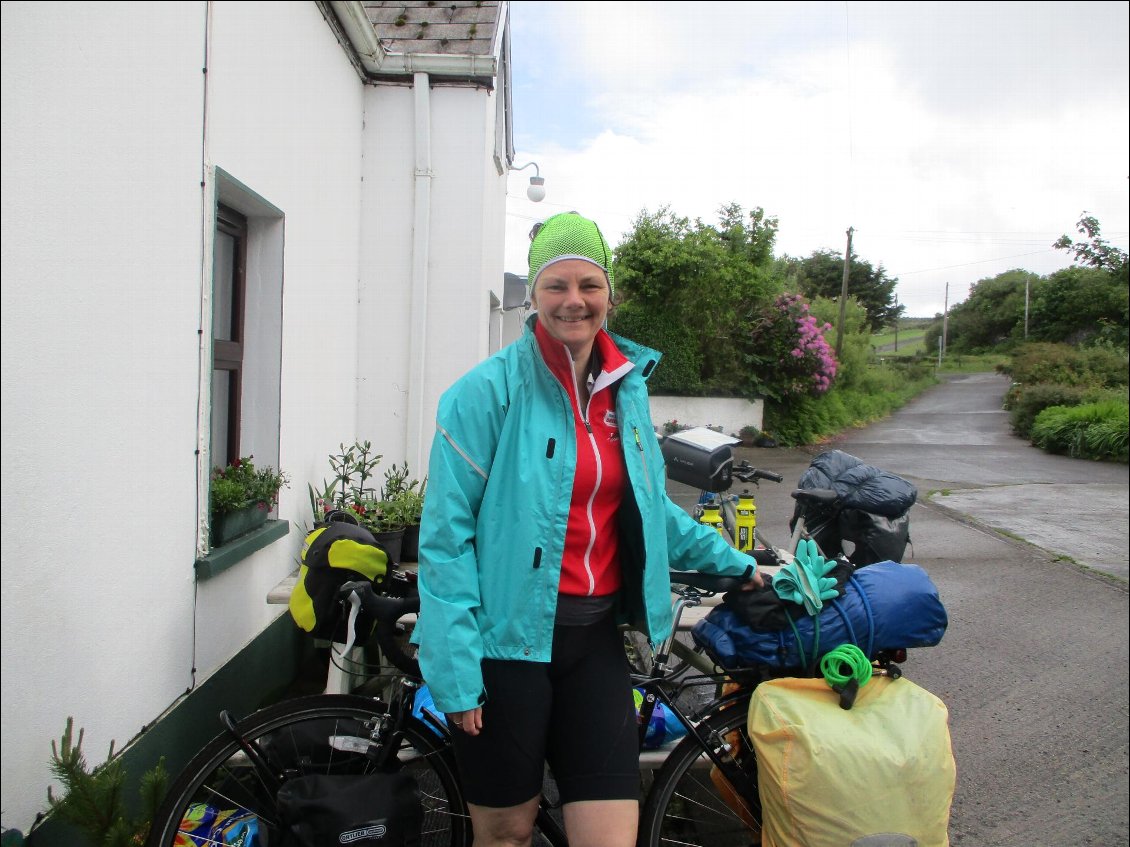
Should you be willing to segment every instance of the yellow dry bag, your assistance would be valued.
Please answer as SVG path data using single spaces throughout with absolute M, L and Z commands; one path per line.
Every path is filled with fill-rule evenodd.
M 822 678 L 783 678 L 762 683 L 753 691 L 747 724 L 757 757 L 759 787 L 763 811 L 763 847 L 838 847 L 875 842 L 875 836 L 889 835 L 878 843 L 912 843 L 920 847 L 946 847 L 956 773 L 948 724 L 948 711 L 940 699 L 909 680 L 875 676 L 861 688 L 850 711 L 840 707 L 840 697 Z M 891 837 L 897 834 L 908 838 L 903 842 Z

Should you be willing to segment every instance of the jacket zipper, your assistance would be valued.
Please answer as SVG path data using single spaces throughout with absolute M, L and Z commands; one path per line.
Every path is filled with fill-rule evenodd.
M 603 470 L 601 457 L 589 419 L 588 411 L 591 404 L 591 389 L 589 399 L 582 410 L 580 400 L 579 389 L 575 370 L 571 367 L 572 378 L 578 413 L 587 431 L 589 443 L 594 455 L 596 467 L 596 480 L 586 505 L 586 516 L 591 534 L 582 560 L 588 580 L 588 596 L 592 596 L 595 589 L 595 580 L 591 567 L 591 552 L 596 542 L 596 527 L 592 511 L 593 503 L 602 482 Z

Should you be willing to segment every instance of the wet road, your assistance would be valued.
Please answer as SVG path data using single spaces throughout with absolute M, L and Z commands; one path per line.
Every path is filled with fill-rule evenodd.
M 1012 435 L 1001 401 L 1009 383 L 1006 377 L 988 373 L 958 377 L 924 394 L 888 420 L 842 436 L 836 445 L 866 461 L 912 479 L 931 502 L 1098 571 L 1128 580 L 1130 557 L 1130 503 L 1127 465 L 1051 456 Z
M 1048 455 L 1010 434 L 1007 413 L 999 409 L 1008 381 L 993 373 L 958 378 L 931 390 L 886 421 L 845 435 L 835 446 L 915 481 L 925 503 L 911 510 L 915 560 L 934 578 L 950 615 L 950 627 L 940 646 L 913 653 L 907 675 L 942 698 L 948 705 L 959 780 L 951 820 L 951 844 L 971 847 L 1057 845 L 1127 845 L 1128 839 L 1128 646 L 1128 466 Z
M 951 622 L 939 646 L 912 651 L 904 669 L 908 677 L 940 697 L 948 705 L 958 778 L 950 825 L 951 844 L 961 847 L 1035 847 L 1059 845 L 1128 845 L 1128 630 L 1128 466 L 1050 456 L 1011 435 L 1001 404 L 1008 380 L 992 373 L 957 377 L 933 388 L 883 422 L 843 434 L 829 445 L 802 450 L 738 449 L 737 458 L 785 475 L 784 484 L 762 483 L 758 489 L 758 525 L 777 544 L 785 542 L 792 503 L 788 493 L 815 453 L 836 447 L 915 482 L 920 496 L 911 513 L 911 547 L 904 558 L 925 568 L 937 584 Z M 687 504 L 694 492 L 672 482 L 672 495 Z

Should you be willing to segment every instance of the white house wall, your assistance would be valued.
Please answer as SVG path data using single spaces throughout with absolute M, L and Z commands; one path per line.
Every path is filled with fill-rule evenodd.
M 415 204 L 388 203 L 389 196 L 413 196 L 415 160 L 415 96 L 411 86 L 381 85 L 367 87 L 361 251 L 359 378 L 356 431 L 386 457 L 382 466 L 407 461 L 414 476 L 424 475 L 439 395 L 452 381 L 487 354 L 491 289 L 500 296 L 503 273 L 503 218 L 506 182 L 491 163 L 494 146 L 494 97 L 470 97 L 466 87 L 436 86 L 429 91 L 431 127 L 428 289 L 426 338 L 416 337 L 407 318 L 411 307 L 412 255 L 400 248 L 413 245 Z M 425 360 L 422 424 L 415 440 L 409 431 L 408 394 L 411 367 L 421 355 Z
M 162 713 L 188 686 L 213 672 L 281 612 L 263 602 L 268 589 L 292 569 L 308 511 L 304 481 L 325 476 L 325 453 L 352 436 L 357 398 L 357 299 L 363 86 L 313 3 L 216 2 L 209 28 L 206 2 L 96 4 L 80 3 L 3 3 L 3 188 L 2 367 L 4 461 L 2 598 L 2 824 L 25 830 L 45 803 L 51 740 L 59 736 L 69 714 L 84 728 L 87 756 L 100 762 L 112 738 L 122 744 Z M 290 535 L 197 587 L 193 578 L 198 501 L 195 466 L 202 269 L 202 173 L 221 168 L 285 213 L 284 316 L 280 463 L 299 483 L 282 493 L 279 515 L 296 525 Z M 204 118 L 205 33 L 211 31 L 206 134 Z M 390 190 L 381 201 L 405 209 L 408 199 Z
M 25 830 L 45 802 L 51 739 L 59 737 L 68 714 L 86 729 L 85 750 L 97 762 L 113 737 L 124 743 L 189 684 L 196 501 L 194 462 L 197 394 L 197 332 L 200 295 L 200 145 L 204 4 L 4 4 L 2 28 L 3 240 L 3 531 L 8 537 L 2 565 L 2 803 L 5 825 Z
M 350 440 L 356 399 L 358 239 L 361 182 L 362 84 L 314 3 L 297 2 L 268 7 L 252 2 L 214 3 L 209 82 L 208 154 L 211 161 L 285 214 L 280 463 L 295 481 L 280 497 L 279 517 L 292 521 L 291 535 L 199 586 L 197 665 L 205 677 L 219 667 L 281 612 L 263 602 L 268 590 L 296 566 L 302 531 L 311 521 L 305 482 L 328 477 L 327 454 L 343 440 Z

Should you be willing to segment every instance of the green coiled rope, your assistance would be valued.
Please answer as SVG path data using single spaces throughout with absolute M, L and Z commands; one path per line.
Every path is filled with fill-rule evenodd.
M 873 670 L 871 662 L 860 648 L 852 644 L 844 644 L 825 654 L 820 662 L 820 669 L 827 683 L 835 690 L 840 691 L 853 679 L 860 688 L 871 680 Z

